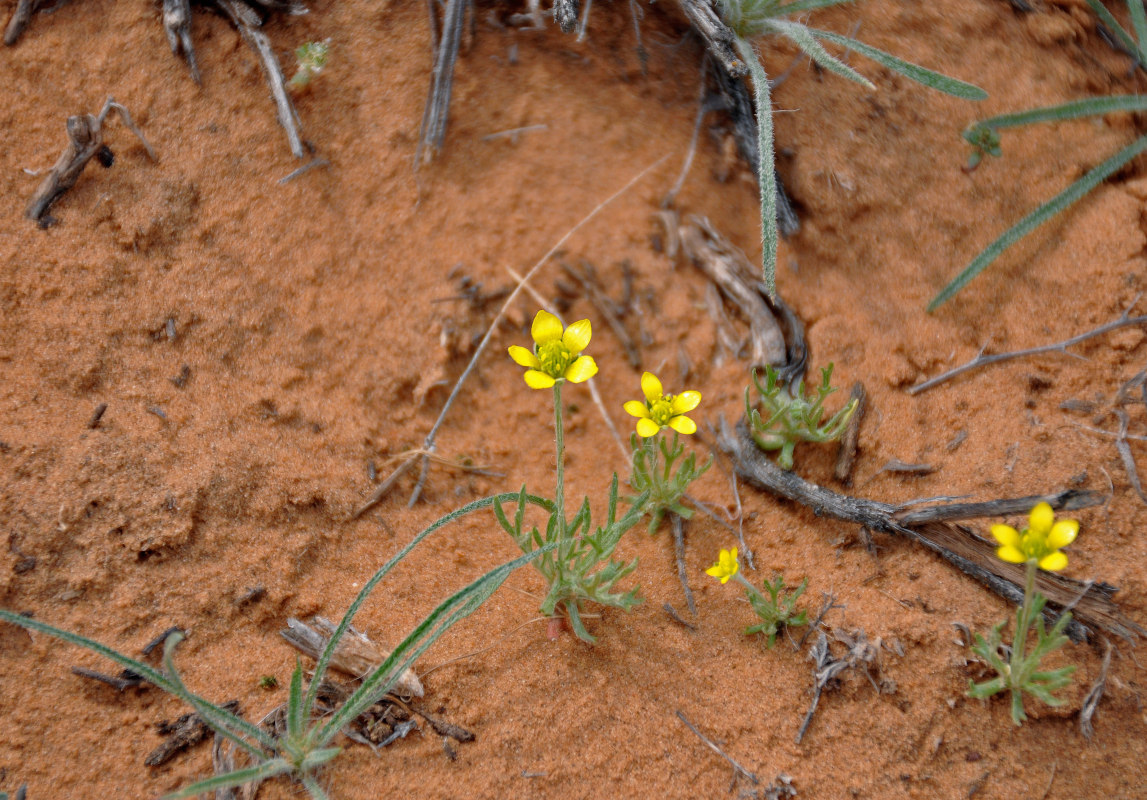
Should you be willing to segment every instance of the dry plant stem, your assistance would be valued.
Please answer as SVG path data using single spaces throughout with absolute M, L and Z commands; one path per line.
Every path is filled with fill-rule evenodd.
M 561 260 L 559 264 L 564 271 L 580 284 L 587 298 L 599 315 L 603 317 L 620 342 L 632 367 L 636 370 L 641 370 L 642 360 L 636 344 L 625 328 L 620 318 L 622 311 L 605 293 L 596 279 L 596 274 L 588 263 L 585 264 L 586 270 L 579 269 Z
M 16 7 L 5 31 L 4 44 L 12 47 L 19 39 L 29 22 L 38 4 L 30 0 L 18 0 Z
M 962 365 L 907 389 L 908 394 L 913 395 L 917 394 L 964 373 L 978 368 L 1018 358 L 1052 352 L 1059 352 L 1067 354 L 1067 348 L 1118 329 L 1130 326 L 1147 324 L 1147 315 L 1132 317 L 1128 315 L 1134 303 L 1115 320 L 1079 335 L 1060 342 L 1027 349 L 986 356 L 982 354 Z
M 441 33 L 434 59 L 431 85 L 421 124 L 420 137 L 415 156 L 415 170 L 421 165 L 424 150 L 428 159 L 442 147 L 448 118 L 454 68 L 458 55 L 465 17 L 465 11 L 470 0 L 448 0 L 444 12 Z
M 267 81 L 276 105 L 278 120 L 286 132 L 291 153 L 297 158 L 302 158 L 306 155 L 299 130 L 300 126 L 298 114 L 287 90 L 285 81 L 277 58 L 267 36 L 249 25 L 245 16 L 237 7 L 237 0 L 216 0 L 217 5 L 222 9 L 254 51 L 262 64 Z
M 1092 685 L 1083 700 L 1079 714 L 1079 725 L 1081 734 L 1089 741 L 1093 736 L 1094 732 L 1092 724 L 1092 720 L 1104 693 L 1110 665 L 1113 647 L 1110 640 L 1104 639 L 1104 656 L 1099 676 Z
M 1101 505 L 1105 498 L 1099 493 L 1089 490 L 1066 490 L 1056 493 L 974 503 L 949 503 L 921 508 L 901 508 L 893 513 L 891 518 L 896 522 L 906 526 L 980 518 L 995 518 L 1012 515 L 1028 514 L 1033 507 L 1041 502 L 1047 502 L 1055 511 L 1071 511 Z
M 1023 599 L 1024 566 L 1002 562 L 995 556 L 996 544 L 968 529 L 948 522 L 926 522 L 909 525 L 898 519 L 896 507 L 881 502 L 838 494 L 781 469 L 756 446 L 742 419 L 735 432 L 724 429 L 719 440 L 720 447 L 731 456 L 740 475 L 760 488 L 810 507 L 818 514 L 857 523 L 875 531 L 904 536 L 923 545 L 1006 599 L 1018 605 Z M 1092 627 L 1132 640 L 1147 632 L 1123 613 L 1112 599 L 1117 588 L 1098 581 L 1090 587 L 1059 574 L 1041 571 L 1037 578 L 1037 590 L 1048 599 L 1049 606 L 1064 607 L 1081 594 L 1074 617 L 1064 632 L 1075 642 L 1085 641 Z
M 685 561 L 684 526 L 684 521 L 680 515 L 670 512 L 669 516 L 674 537 L 676 564 L 679 578 L 690 614 L 696 616 L 696 606 L 693 594 L 688 583 Z
M 1115 442 L 1116 447 L 1129 478 L 1130 483 L 1143 502 L 1147 503 L 1147 494 L 1145 494 L 1138 474 L 1136 462 L 1127 442 L 1127 433 L 1129 425 L 1129 415 L 1119 407 L 1114 411 L 1120 422 L 1120 430 Z
M 759 778 L 753 773 L 743 767 L 728 755 L 716 744 L 710 739 L 700 732 L 698 728 L 692 723 L 687 718 L 682 711 L 678 710 L 675 715 L 703 742 L 711 749 L 727 761 L 733 768 L 735 773 L 747 779 L 754 785 L 759 785 Z
M 707 92 L 706 81 L 706 75 L 709 68 L 709 58 L 707 54 L 702 60 L 698 103 L 698 107 L 690 142 L 682 167 L 681 173 L 670 190 L 661 201 L 661 208 L 669 208 L 673 206 L 677 195 L 682 189 L 693 162 L 696 152 L 703 121 L 707 111 L 705 100 Z
M 435 439 L 446 416 L 458 396 L 465 381 L 473 371 L 492 338 L 497 326 L 507 310 L 516 299 L 527 283 L 556 252 L 580 229 L 611 203 L 626 192 L 650 172 L 664 162 L 664 156 L 644 169 L 592 210 L 559 239 L 526 274 L 509 295 L 490 325 L 466 367 L 456 382 L 439 415 L 427 436 L 423 446 L 423 451 L 434 452 L 436 448 Z M 376 505 L 393 485 L 397 478 L 393 473 L 375 491 L 367 502 L 354 513 L 353 518 L 357 519 Z M 396 472 L 405 472 L 413 463 L 415 458 L 421 458 L 424 471 L 430 460 L 426 455 L 412 457 L 397 468 Z M 408 505 L 413 506 L 419 498 L 424 480 L 424 473 L 412 494 Z
M 721 21 L 710 3 L 705 0 L 679 0 L 680 7 L 704 41 L 709 52 L 724 68 L 732 77 L 742 77 L 748 73 L 748 67 L 735 51 L 736 38 L 733 32 Z
M 74 185 L 88 163 L 103 147 L 103 125 L 111 111 L 116 111 L 125 125 L 140 140 L 152 161 L 157 161 L 155 151 L 134 122 L 126 108 L 109 97 L 98 115 L 85 114 L 69 117 L 66 124 L 69 142 L 30 200 L 24 216 L 43 225 L 51 223 L 48 212 L 54 202 Z
M 852 472 L 856 459 L 860 427 L 867 406 L 866 397 L 866 391 L 862 383 L 858 381 L 853 385 L 850 395 L 850 400 L 856 400 L 856 408 L 841 438 L 834 470 L 834 476 L 843 486 L 850 486 L 852 481 Z
M 201 83 L 201 76 L 198 68 L 190 32 L 191 18 L 190 0 L 163 0 L 163 25 L 172 53 L 178 57 L 182 54 L 186 59 L 192 78 L 197 85 Z

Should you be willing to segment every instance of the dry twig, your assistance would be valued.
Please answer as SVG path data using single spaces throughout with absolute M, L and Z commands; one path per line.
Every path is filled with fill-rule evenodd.
M 340 640 L 330 661 L 330 666 L 346 674 L 360 679 L 370 673 L 385 661 L 389 653 L 351 626 Z M 280 632 L 290 645 L 317 661 L 324 650 L 336 628 L 332 622 L 322 617 L 314 617 L 311 627 L 295 618 L 289 618 L 287 622 L 288 627 Z M 417 697 L 425 696 L 419 677 L 409 667 L 394 681 L 393 688 L 408 696 Z
M 687 718 L 682 711 L 678 710 L 675 715 L 703 742 L 711 749 L 727 761 L 733 768 L 735 774 L 745 778 L 755 785 L 759 785 L 759 779 L 755 774 L 743 767 L 723 751 L 717 744 L 700 732 L 698 728 L 692 723 Z
M 913 395 L 917 394 L 964 373 L 978 368 L 1018 358 L 1052 352 L 1067 353 L 1067 348 L 1118 329 L 1130 326 L 1147 324 L 1147 314 L 1130 318 L 1129 313 L 1134 306 L 1134 301 L 1117 319 L 1064 341 L 1021 350 L 984 356 L 983 351 L 973 359 L 966 363 L 907 389 L 908 394 Z

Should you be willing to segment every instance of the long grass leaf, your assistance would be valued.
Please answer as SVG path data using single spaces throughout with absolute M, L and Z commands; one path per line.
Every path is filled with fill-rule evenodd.
M 288 737 L 291 742 L 297 742 L 302 735 L 304 715 L 302 699 L 303 672 L 300 660 L 296 657 L 296 667 L 292 674 L 288 695 L 287 712 L 287 723 Z
M 207 722 L 215 720 L 219 726 L 229 726 L 233 729 L 240 729 L 273 748 L 274 743 L 266 733 L 237 716 L 188 690 L 176 676 L 170 678 L 147 664 L 136 660 L 94 640 L 31 618 L 0 609 L 0 620 L 54 637 L 92 651 L 132 671 L 162 690 L 185 701 L 197 711 L 204 710 L 200 715 Z M 237 743 L 262 758 L 266 754 L 240 739 Z M 173 634 L 168 640 L 180 638 L 178 634 Z
M 1104 5 L 1100 0 L 1085 0 L 1104 24 L 1126 49 L 1131 54 L 1138 55 L 1139 49 L 1134 40 Z
M 393 650 L 384 662 L 364 678 L 360 686 L 321 729 L 312 733 L 311 744 L 322 748 L 347 724 L 354 719 L 381 696 L 402 671 L 454 624 L 477 609 L 506 579 L 513 571 L 527 564 L 539 555 L 557 548 L 562 542 L 554 541 L 535 551 L 511 560 L 488 572 L 441 603 Z
M 875 85 L 861 74 L 827 52 L 812 35 L 807 27 L 798 23 L 781 20 L 771 20 L 767 22 L 767 30 L 787 37 L 819 65 L 829 71 L 858 83 L 870 89 L 876 89 Z
M 1147 95 L 1116 95 L 1112 96 L 1087 98 L 1057 105 L 1000 115 L 976 121 L 972 126 L 991 128 L 997 130 L 1039 123 L 1052 122 L 1075 119 L 1122 111 L 1147 111 Z
M 191 692 L 185 686 L 174 665 L 174 650 L 183 637 L 181 633 L 173 633 L 167 637 L 164 647 L 164 662 L 168 677 L 177 690 L 176 694 L 191 706 L 201 719 L 215 731 L 247 751 L 260 762 L 268 759 L 265 750 L 274 751 L 278 749 L 278 744 L 265 730 Z M 265 749 L 261 749 L 242 737 L 240 733 L 259 743 Z
M 933 311 L 953 296 L 1009 247 L 1045 222 L 1069 207 L 1141 153 L 1147 150 L 1147 134 L 1094 168 L 1055 197 L 1032 212 L 987 247 L 950 283 L 928 304 L 927 311 Z
M 1141 63 L 1147 60 L 1145 48 L 1147 44 L 1147 14 L 1145 14 L 1143 0 L 1126 0 L 1138 45 L 1135 49 Z
M 340 622 L 318 661 L 303 704 L 303 712 L 309 715 L 315 701 L 318 689 L 340 640 L 347 630 L 356 613 L 380 581 L 416 546 L 425 538 L 442 527 L 474 511 L 492 506 L 495 501 L 506 502 L 518 500 L 520 493 L 503 493 L 474 501 L 440 518 L 422 531 L 380 568 L 362 588 Z M 526 494 L 528 501 L 552 513 L 554 504 L 546 499 Z
M 255 766 L 234 771 L 202 780 L 181 789 L 174 793 L 165 795 L 165 800 L 175 800 L 205 794 L 216 790 L 232 788 L 254 781 L 265 780 L 292 771 L 292 765 L 284 759 L 277 758 Z
M 855 0 L 795 0 L 797 1 L 778 7 L 776 14 L 779 16 L 785 16 L 810 11 L 842 4 L 855 2 Z
M 752 79 L 758 122 L 758 146 L 759 162 L 757 166 L 760 192 L 763 278 L 769 296 L 775 299 L 776 293 L 775 274 L 779 234 L 777 222 L 775 158 L 772 114 L 768 78 L 752 45 L 738 36 L 735 41 L 738 52 L 747 65 Z
M 989 96 L 983 89 L 903 60 L 857 40 L 831 32 L 809 27 L 809 32 L 814 36 L 851 49 L 864 56 L 921 84 L 955 97 L 972 100 L 983 100 Z

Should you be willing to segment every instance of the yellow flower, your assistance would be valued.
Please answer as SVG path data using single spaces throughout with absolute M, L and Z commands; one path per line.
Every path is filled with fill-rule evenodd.
M 1001 560 L 1012 563 L 1023 563 L 1034 559 L 1041 569 L 1049 571 L 1062 570 L 1068 563 L 1067 556 L 1060 550 L 1075 541 L 1079 528 L 1079 521 L 1069 519 L 1056 522 L 1054 512 L 1049 503 L 1041 502 L 1031 510 L 1028 525 L 1022 533 L 1007 525 L 999 524 L 991 526 L 991 532 L 1000 545 L 996 553 Z
M 739 564 L 737 558 L 737 548 L 735 547 L 730 550 L 721 549 L 719 553 L 719 558 L 718 562 L 706 570 L 706 573 L 712 577 L 719 578 L 722 584 L 726 583 L 739 571 Z
M 564 330 L 558 318 L 544 310 L 539 310 L 532 323 L 531 334 L 535 344 L 533 351 L 517 345 L 508 348 L 510 357 L 519 365 L 527 368 L 523 378 L 529 387 L 535 389 L 549 388 L 559 381 L 564 380 L 574 383 L 585 382 L 599 371 L 592 357 L 580 355 L 591 340 L 591 323 L 587 318 L 574 323 Z
M 645 372 L 641 379 L 641 387 L 646 401 L 629 401 L 624 404 L 625 411 L 638 419 L 636 427 L 637 433 L 643 437 L 649 438 L 657 434 L 662 428 L 669 427 L 682 434 L 692 434 L 698 429 L 693 420 L 684 415 L 697 407 L 701 400 L 701 394 L 696 391 L 685 391 L 677 395 L 665 395 L 660 380 L 650 372 Z

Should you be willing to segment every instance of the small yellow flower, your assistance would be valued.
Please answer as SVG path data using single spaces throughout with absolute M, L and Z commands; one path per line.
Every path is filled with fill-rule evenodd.
M 719 558 L 718 562 L 706 570 L 706 573 L 712 577 L 719 578 L 722 584 L 727 583 L 739 570 L 739 563 L 737 559 L 737 548 L 735 547 L 730 550 L 721 549 L 719 553 Z
M 591 322 L 587 319 L 578 321 L 563 330 L 561 320 L 544 310 L 539 310 L 532 323 L 531 334 L 535 344 L 533 351 L 517 345 L 508 348 L 510 357 L 519 365 L 527 368 L 523 378 L 529 387 L 535 389 L 547 389 L 562 379 L 577 384 L 594 376 L 599 371 L 592 357 L 580 355 L 591 340 Z
M 684 391 L 677 395 L 665 395 L 660 380 L 650 372 L 645 372 L 641 379 L 641 387 L 646 401 L 629 401 L 624 404 L 625 411 L 638 419 L 636 426 L 637 434 L 648 439 L 664 428 L 669 427 L 681 434 L 692 434 L 698 429 L 693 420 L 684 415 L 697 407 L 702 397 L 698 391 Z
M 1028 525 L 1021 533 L 1011 526 L 1000 524 L 991 526 L 991 533 L 1000 545 L 996 554 L 1001 560 L 1012 563 L 1023 563 L 1034 559 L 1042 570 L 1057 571 L 1062 569 L 1068 564 L 1068 557 L 1060 550 L 1075 541 L 1079 528 L 1079 521 L 1070 519 L 1055 521 L 1054 511 L 1048 503 L 1042 501 L 1031 510 Z

